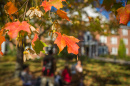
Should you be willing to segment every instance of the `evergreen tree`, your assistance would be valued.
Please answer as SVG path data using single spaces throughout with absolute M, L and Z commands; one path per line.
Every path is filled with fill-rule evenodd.
M 123 39 L 121 39 L 120 42 L 118 50 L 118 56 L 121 58 L 125 58 L 126 56 L 126 49 Z

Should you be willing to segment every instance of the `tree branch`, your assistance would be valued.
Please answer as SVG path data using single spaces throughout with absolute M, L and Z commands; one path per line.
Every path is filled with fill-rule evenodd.
M 23 7 L 29 0 L 25 1 L 27 2 L 23 2 L 25 3 L 15 12 L 10 15 L 10 16 L 16 13 L 22 9 Z
M 50 29 L 51 26 L 49 26 L 49 27 L 39 34 L 39 39 L 41 39 L 41 37 L 45 32 L 46 34 L 46 31 Z
M 24 14 L 23 21 L 24 21 L 26 13 L 28 2 L 30 0 L 27 0 L 27 2 Z

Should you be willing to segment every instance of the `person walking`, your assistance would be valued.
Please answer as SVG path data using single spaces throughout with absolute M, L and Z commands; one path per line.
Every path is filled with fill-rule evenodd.
M 41 80 L 41 86 L 54 86 L 54 75 L 56 68 L 56 62 L 52 54 L 53 54 L 52 50 L 50 50 L 48 54 L 48 55 L 45 56 L 42 62 L 42 68 L 43 66 L 42 71 L 43 78 L 42 76 Z

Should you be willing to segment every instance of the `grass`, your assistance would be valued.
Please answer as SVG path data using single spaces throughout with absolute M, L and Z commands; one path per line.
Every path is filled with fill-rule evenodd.
M 83 61 L 83 68 L 84 82 L 85 86 L 129 86 L 130 84 L 130 65 L 121 65 L 110 63 L 108 63 L 91 59 L 88 59 Z M 8 62 L 3 61 L 5 62 L 0 62 L 0 86 L 19 86 L 23 84 L 19 78 L 12 78 L 14 73 L 15 67 L 15 62 L 13 61 L 6 61 Z M 33 71 L 36 77 L 41 75 L 41 65 L 40 60 L 34 61 L 27 61 L 26 63 L 30 64 L 30 70 Z M 68 63 L 70 67 L 73 63 L 74 64 L 77 62 L 74 60 L 70 61 L 66 61 L 61 59 L 58 59 L 57 62 L 57 70 L 62 70 L 67 62 Z

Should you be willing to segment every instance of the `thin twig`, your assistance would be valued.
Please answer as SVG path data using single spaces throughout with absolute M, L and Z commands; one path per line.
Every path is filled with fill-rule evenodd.
M 28 4 L 28 1 L 30 0 L 27 0 L 27 2 L 24 14 L 23 20 L 24 22 L 25 17 Z
M 23 7 L 29 0 L 28 0 L 25 2 L 24 3 L 21 7 L 22 8 L 20 8 L 15 12 L 10 15 L 10 16 L 16 13 L 22 9 Z

